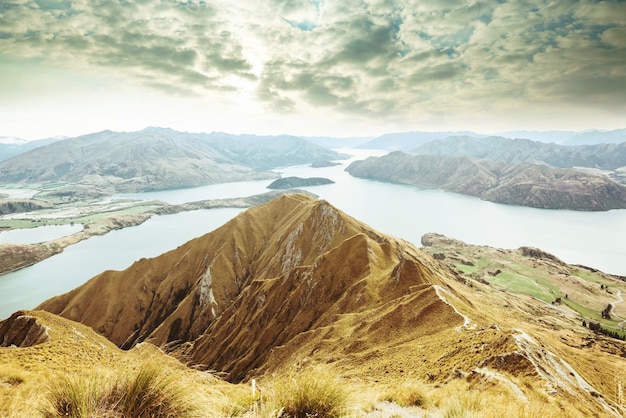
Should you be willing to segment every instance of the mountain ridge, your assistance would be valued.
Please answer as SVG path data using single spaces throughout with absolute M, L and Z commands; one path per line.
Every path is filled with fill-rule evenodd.
M 411 153 L 423 155 L 459 156 L 468 156 L 493 161 L 513 164 L 518 163 L 543 163 L 560 168 L 587 167 L 600 169 L 613 170 L 626 166 L 626 143 L 583 145 L 571 146 L 540 142 L 527 139 L 512 139 L 500 137 L 493 137 L 478 138 L 462 136 L 451 136 L 446 138 L 433 140 L 412 150 Z
M 323 201 L 300 195 L 286 195 L 267 204 L 251 208 L 215 231 L 152 260 L 139 260 L 124 272 L 106 271 L 73 291 L 46 301 L 39 308 L 89 325 L 121 347 L 128 348 L 146 339 L 158 345 L 184 341 L 195 343 L 188 354 L 194 362 L 227 372 L 232 380 L 240 380 L 252 370 L 260 368 L 274 347 L 287 344 L 303 332 L 319 332 L 343 312 L 357 314 L 359 299 L 367 300 L 369 309 L 387 309 L 389 315 L 397 315 L 396 308 L 384 307 L 395 298 L 422 299 L 424 304 L 450 319 L 451 328 L 464 324 L 462 317 L 438 296 L 433 284 L 446 285 L 438 278 L 433 260 L 405 243 L 377 233 Z M 231 325 L 235 319 L 239 323 L 251 323 L 252 328 L 234 333 Z M 219 340 L 224 348 L 216 349 L 211 339 Z M 312 305 L 311 298 L 315 290 L 321 295 Z M 410 289 L 416 289 L 414 295 L 403 295 Z M 129 288 L 129 275 L 135 278 Z

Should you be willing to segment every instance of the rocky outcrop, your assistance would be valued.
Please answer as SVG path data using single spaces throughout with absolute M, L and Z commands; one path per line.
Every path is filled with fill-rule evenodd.
M 40 324 L 35 317 L 26 314 L 23 312 L 19 311 L 0 323 L 0 347 L 8 347 L 12 346 L 21 347 L 28 347 L 43 343 L 49 340 L 48 328 Z
M 371 157 L 365 160 L 352 163 L 346 170 L 354 176 L 416 185 L 422 187 L 437 188 L 457 193 L 475 196 L 492 202 L 540 208 L 596 211 L 626 208 L 626 188 L 603 176 L 571 169 L 560 169 L 538 164 L 506 164 L 466 157 L 454 157 L 423 155 L 411 155 L 400 152 L 394 152 L 382 157 Z
M 327 178 L 315 177 L 311 178 L 289 177 L 284 177 L 286 178 L 281 178 L 274 181 L 266 187 L 269 189 L 288 189 L 300 187 L 316 186 L 321 185 L 333 184 L 335 182 Z

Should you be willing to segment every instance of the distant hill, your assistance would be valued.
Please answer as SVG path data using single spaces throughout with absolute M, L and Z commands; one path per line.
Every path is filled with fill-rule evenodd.
M 482 135 L 471 132 L 426 132 L 414 131 L 416 132 L 392 133 L 388 133 L 373 139 L 359 146 L 359 148 L 370 149 L 381 149 L 391 151 L 409 151 L 421 145 L 437 139 L 441 139 L 454 136 L 482 137 Z
M 603 210 L 626 208 L 626 187 L 619 185 L 606 177 L 569 169 L 560 169 L 538 164 L 506 164 L 471 158 L 423 155 L 411 155 L 400 152 L 394 152 L 382 157 L 371 157 L 365 160 L 352 163 L 346 170 L 354 176 L 416 185 L 421 187 L 436 188 L 458 193 L 476 196 L 489 201 L 500 203 L 540 208 L 582 210 Z
M 606 131 L 592 131 L 580 133 L 570 138 L 562 143 L 566 145 L 601 144 L 618 144 L 626 142 L 626 129 L 616 129 L 618 130 Z
M 512 139 L 526 139 L 549 143 L 563 143 L 574 136 L 580 133 L 575 131 L 537 131 L 519 130 L 517 131 L 508 131 L 499 133 L 495 136 L 499 136 Z
M 317 136 L 313 137 L 305 136 L 301 138 L 311 141 L 316 144 L 330 149 L 345 148 L 354 148 L 359 146 L 371 140 L 373 137 L 329 137 Z
M 310 163 L 314 161 L 340 159 L 344 156 L 300 138 L 288 136 L 265 137 L 250 135 L 232 135 L 223 133 L 201 134 L 186 133 L 162 128 L 148 128 L 137 132 L 118 132 L 106 131 L 63 140 L 22 154 L 0 163 L 0 183 L 14 183 L 23 184 L 64 182 L 113 191 L 130 192 L 196 186 L 214 183 L 259 178 L 276 178 L 275 174 L 264 172 L 269 169 L 286 165 Z
M 28 141 L 16 138 L 2 137 L 0 139 L 0 161 L 3 161 L 30 150 L 40 147 L 62 140 L 64 138 L 49 138 L 38 140 Z
M 562 168 L 585 167 L 613 170 L 626 166 L 626 143 L 616 144 L 604 144 L 573 146 L 568 146 L 546 143 L 524 139 L 511 139 L 500 137 L 491 137 L 479 138 L 460 136 L 435 140 L 413 149 L 412 153 L 428 155 L 457 156 L 467 156 L 499 162 L 512 163 L 543 163 Z

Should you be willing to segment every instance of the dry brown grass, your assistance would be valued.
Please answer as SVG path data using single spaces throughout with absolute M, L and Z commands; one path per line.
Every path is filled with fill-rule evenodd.
M 278 377 L 269 382 L 265 393 L 261 399 L 259 410 L 262 416 L 272 416 L 284 418 L 331 417 L 347 416 L 349 408 L 349 393 L 343 383 L 327 370 L 323 372 L 318 370 L 312 370 L 295 374 L 290 374 Z
M 154 417 L 181 418 L 197 416 L 198 410 L 194 405 L 193 401 L 176 374 L 168 373 L 157 363 L 145 361 L 135 369 L 112 375 L 108 373 L 72 376 L 50 382 L 42 409 L 43 416 L 47 418 L 67 417 L 80 418 L 93 416 L 135 418 Z
M 431 403 L 430 392 L 422 382 L 413 379 L 411 380 L 406 380 L 403 382 L 387 389 L 381 398 L 382 401 L 393 402 L 404 407 L 411 407 L 416 406 L 424 408 L 428 407 Z

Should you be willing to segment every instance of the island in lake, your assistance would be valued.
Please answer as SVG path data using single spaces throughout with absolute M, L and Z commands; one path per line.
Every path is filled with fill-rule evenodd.
M 336 183 L 330 179 L 319 177 L 306 178 L 294 177 L 284 177 L 286 178 L 281 178 L 274 181 L 266 187 L 269 189 L 289 189 L 299 187 L 303 187 L 324 185 Z

